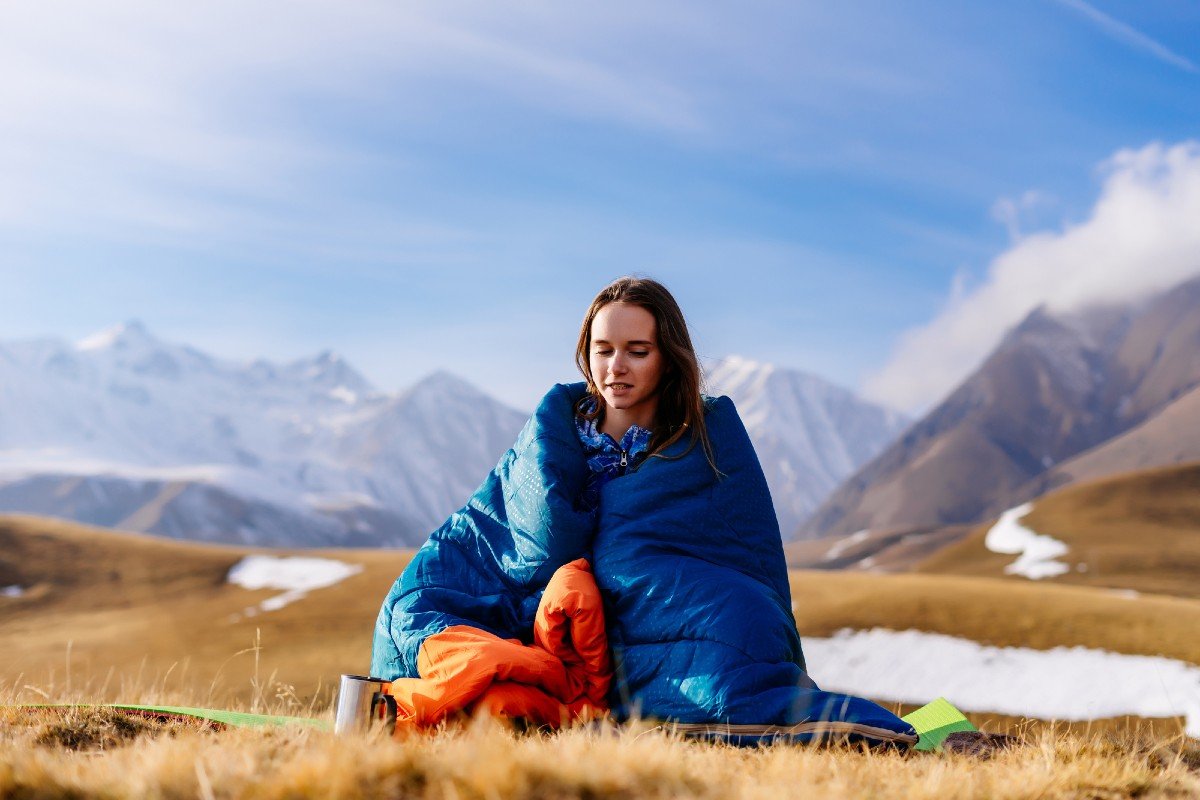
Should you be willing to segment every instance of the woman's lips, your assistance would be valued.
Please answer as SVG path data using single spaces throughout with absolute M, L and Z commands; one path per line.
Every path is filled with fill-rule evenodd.
M 632 388 L 632 386 L 628 384 L 609 384 L 608 389 L 615 395 L 619 396 L 628 393 Z

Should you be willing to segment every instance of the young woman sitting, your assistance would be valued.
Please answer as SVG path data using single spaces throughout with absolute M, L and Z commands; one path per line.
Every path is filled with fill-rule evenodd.
M 544 724 L 555 707 L 542 704 L 542 695 L 562 691 L 561 722 L 587 716 L 606 704 L 618 720 L 636 716 L 672 722 L 686 733 L 748 743 L 782 737 L 798 741 L 849 739 L 907 747 L 917 741 L 913 728 L 885 709 L 864 699 L 820 690 L 808 675 L 792 611 L 786 563 L 772 502 L 757 456 L 731 400 L 702 395 L 700 369 L 683 315 L 667 288 L 648 278 L 621 278 L 603 289 L 588 307 L 575 353 L 584 382 L 552 386 L 517 440 L 473 497 L 432 534 L 384 600 L 375 631 L 372 673 L 395 682 L 395 693 L 412 704 L 426 703 L 424 722 L 453 708 L 440 693 L 433 703 L 428 680 L 463 689 L 476 700 L 500 683 L 536 683 L 538 695 L 490 695 L 466 710 L 482 708 L 520 717 L 523 704 L 540 706 L 527 716 Z

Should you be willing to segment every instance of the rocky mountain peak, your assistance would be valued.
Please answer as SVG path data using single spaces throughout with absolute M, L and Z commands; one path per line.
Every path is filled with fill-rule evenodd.
M 327 391 L 337 391 L 362 396 L 375 391 L 373 385 L 338 353 L 327 349 L 314 356 L 297 360 L 286 365 L 282 370 L 283 374 Z M 264 362 L 257 362 L 259 372 L 264 371 Z

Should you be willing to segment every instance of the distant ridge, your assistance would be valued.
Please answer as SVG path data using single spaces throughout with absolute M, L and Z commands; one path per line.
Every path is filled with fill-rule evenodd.
M 263 359 L 239 362 L 217 358 L 189 346 L 162 341 L 137 320 L 129 320 L 72 344 L 52 338 L 0 343 L 0 511 L 32 513 L 181 539 L 271 547 L 416 546 L 469 496 L 516 438 L 528 414 L 506 407 L 455 374 L 439 369 L 402 392 L 382 393 L 338 354 L 328 351 L 282 364 Z M 839 480 L 893 439 L 905 420 L 813 376 L 737 357 L 718 362 L 710 372 L 710 390 L 734 396 L 763 461 L 785 536 Z
M 419 544 L 479 483 L 515 437 L 527 417 L 448 373 L 434 373 L 400 394 L 381 393 L 339 355 L 329 351 L 287 363 L 227 361 L 159 339 L 133 319 L 71 344 L 53 338 L 0 344 L 0 510 L 37 513 L 176 538 L 265 546 L 408 546 Z

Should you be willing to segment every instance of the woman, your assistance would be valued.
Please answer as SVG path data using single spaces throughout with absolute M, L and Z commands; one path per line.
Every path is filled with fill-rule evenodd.
M 781 736 L 804 741 L 838 736 L 907 746 L 917 740 L 912 728 L 881 707 L 862 699 L 820 691 L 807 675 L 791 609 L 787 571 L 770 495 L 754 450 L 730 399 L 702 396 L 700 370 L 683 315 L 665 286 L 647 278 L 621 278 L 602 290 L 588 308 L 575 353 L 586 382 L 553 386 L 519 437 L 471 500 L 430 537 L 388 595 L 377 623 L 372 672 L 381 677 L 415 677 L 431 669 L 428 644 L 449 631 L 481 631 L 490 636 L 529 642 L 542 593 L 559 568 L 583 557 L 590 563 L 603 603 L 614 678 L 608 700 L 618 718 L 636 715 L 674 721 L 686 732 L 742 741 Z

